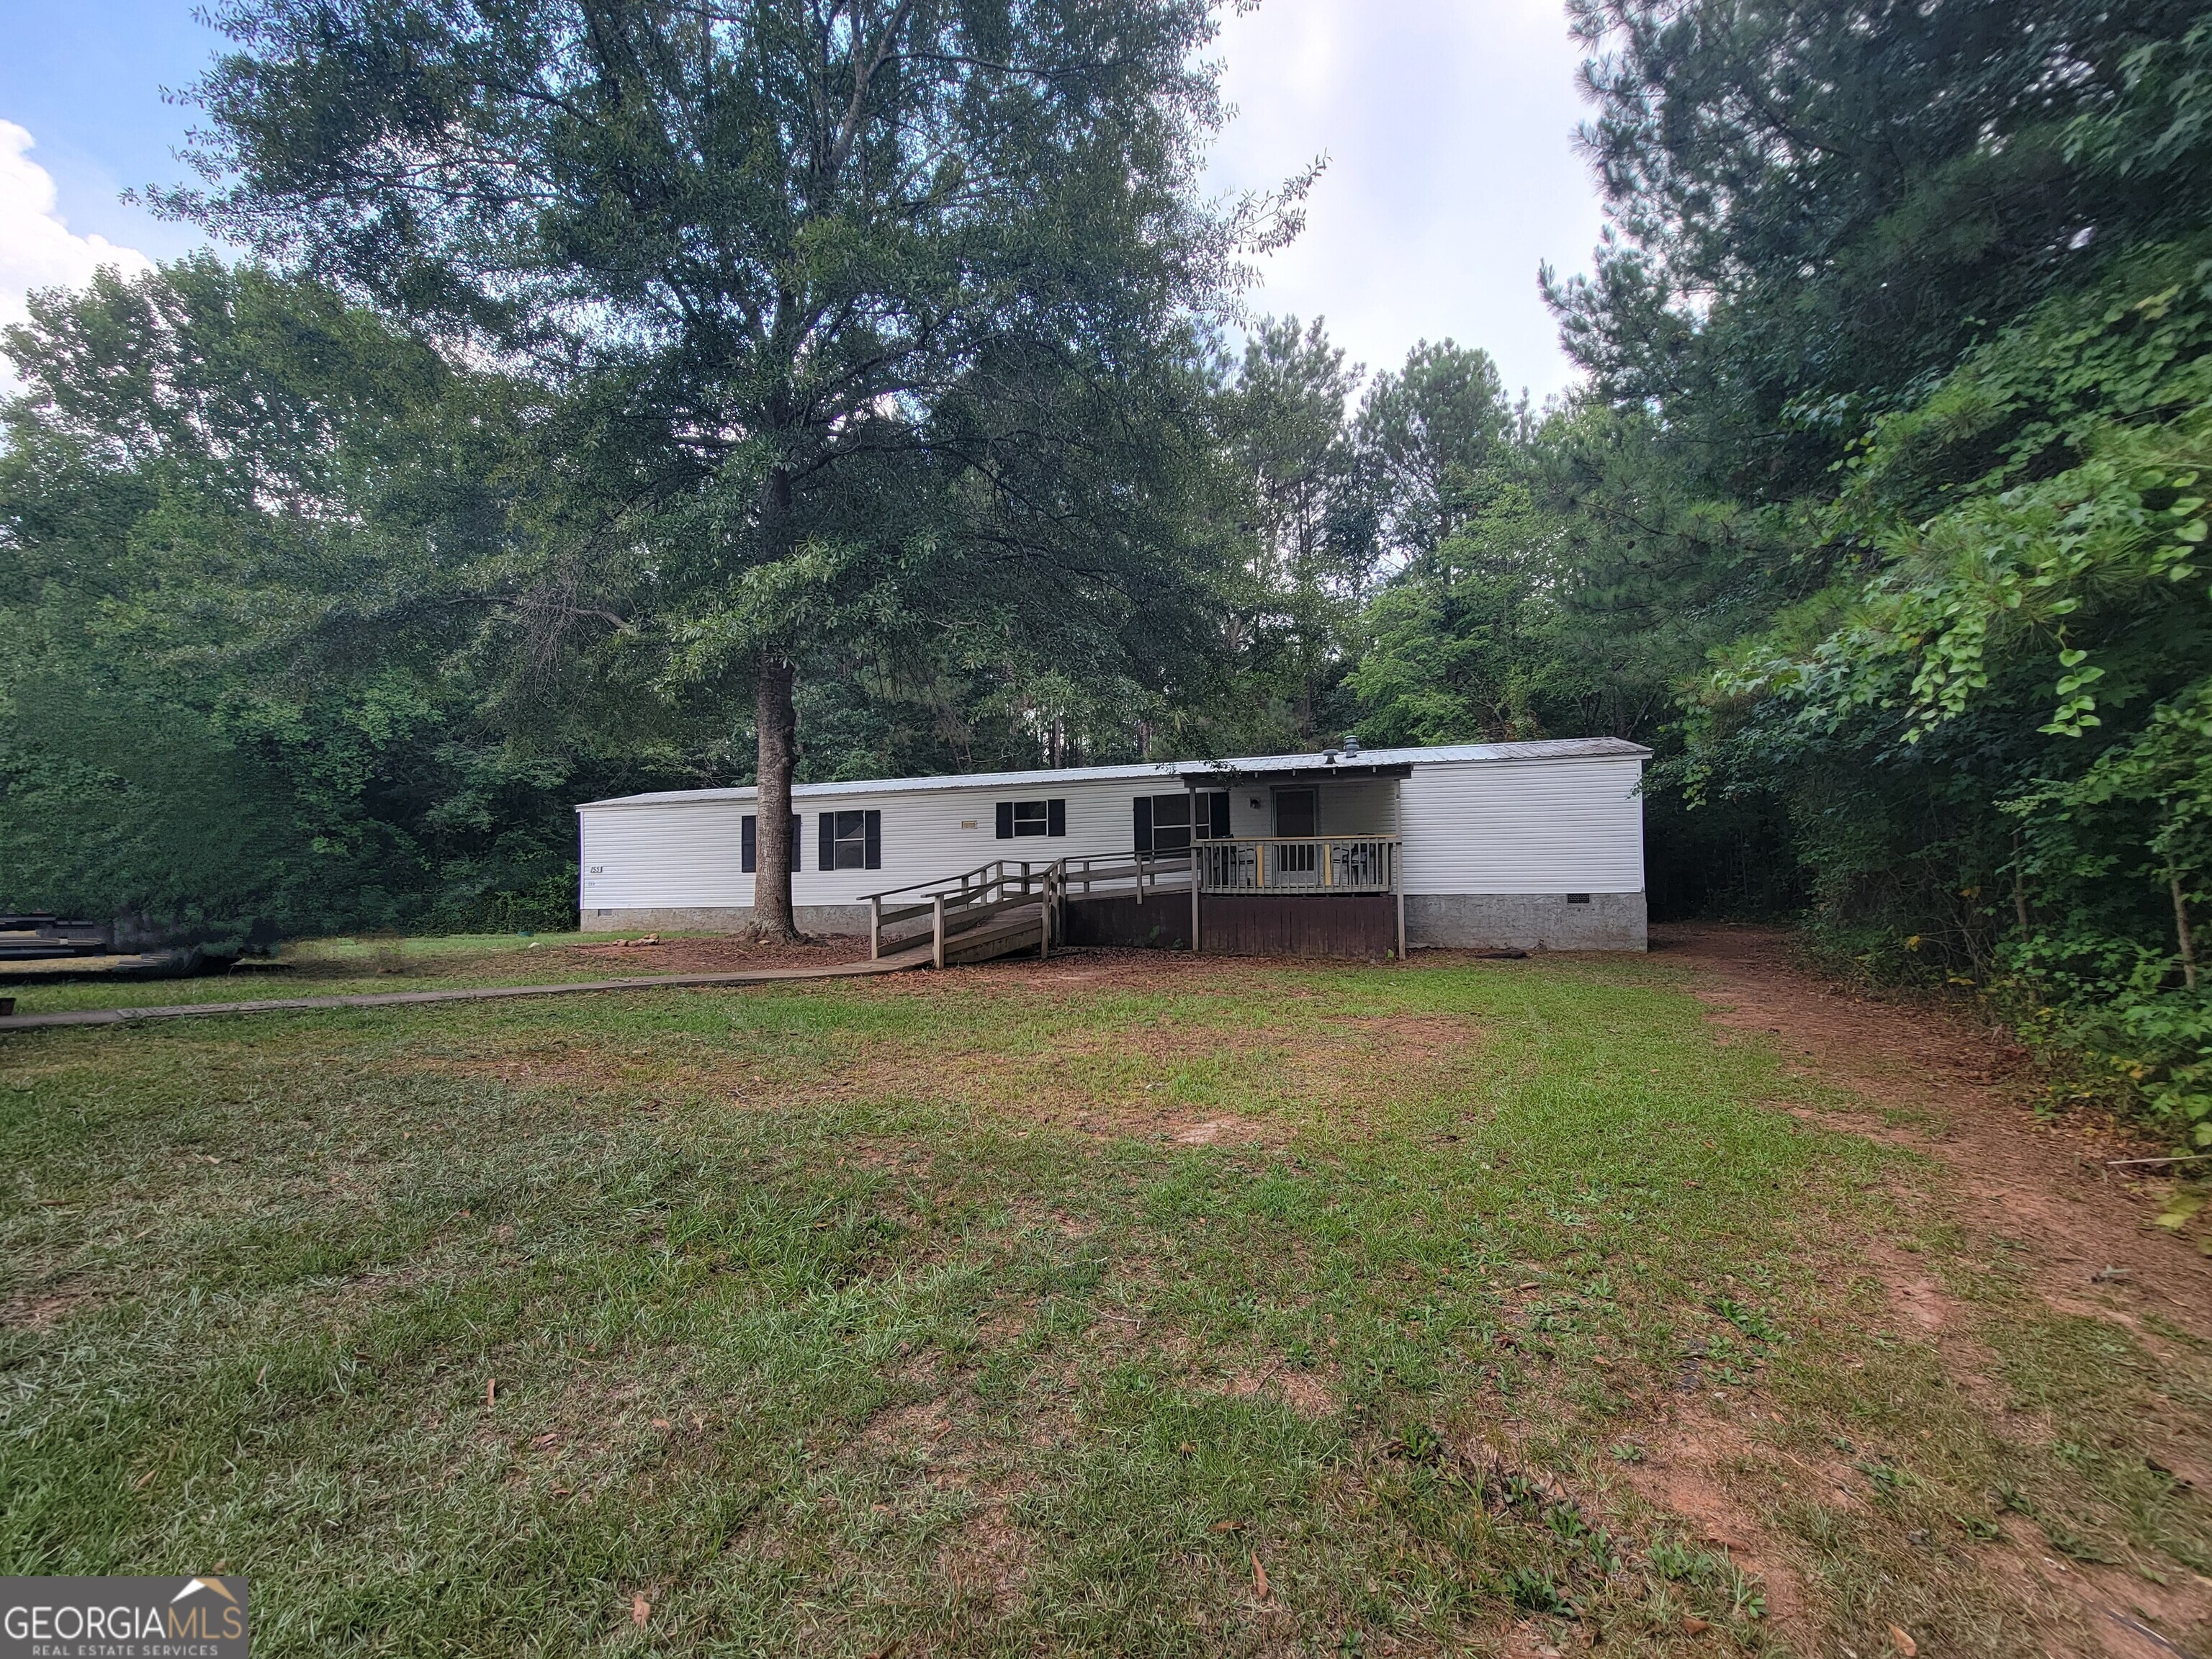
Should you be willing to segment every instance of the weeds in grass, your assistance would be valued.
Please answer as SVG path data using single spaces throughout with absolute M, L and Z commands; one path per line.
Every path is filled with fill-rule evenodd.
M 1692 1584 L 1712 1583 L 1720 1580 L 1723 1569 L 1721 1559 L 1711 1553 L 1696 1548 L 1676 1536 L 1662 1535 L 1651 1542 L 1647 1556 L 1653 1570 L 1669 1581 Z
M 1712 1310 L 1753 1341 L 1771 1345 L 1782 1340 L 1782 1333 L 1764 1312 L 1750 1308 L 1725 1294 L 1713 1301 Z

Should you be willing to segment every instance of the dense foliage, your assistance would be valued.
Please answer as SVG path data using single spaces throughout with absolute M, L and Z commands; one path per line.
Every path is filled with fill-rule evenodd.
M 2212 654 L 2202 547 L 2212 361 L 2212 31 L 2196 6 L 2075 0 L 1839 7 L 1577 0 L 1601 113 L 1590 136 L 1617 221 L 1594 278 L 1553 288 L 1569 337 L 1612 409 L 1653 423 L 1647 456 L 1708 512 L 1754 526 L 1749 561 L 1695 560 L 1739 605 L 1707 676 L 1682 683 L 1690 792 L 1723 811 L 1766 811 L 1814 901 L 1816 935 L 1876 973 L 1917 974 L 1990 988 L 2034 1029 L 2130 1084 L 2172 1126 L 2212 1145 L 2207 1008 L 2191 931 L 2212 874 L 2204 830 L 2204 672 Z
M 118 917 L 125 934 L 223 944 L 336 927 L 550 925 L 574 913 L 574 803 L 623 789 L 725 782 L 751 772 L 752 715 L 698 665 L 716 647 L 659 556 L 684 526 L 679 514 L 611 510 L 599 480 L 568 468 L 578 401 L 526 375 L 459 368 L 420 337 L 317 284 L 197 258 L 127 283 L 105 274 L 82 294 L 44 295 L 7 341 L 24 388 L 0 406 L 0 664 L 1 904 Z M 818 647 L 801 659 L 808 775 L 875 775 L 1073 757 L 1081 733 L 1107 730 L 1135 753 L 1130 712 L 1166 705 L 1128 666 L 1195 654 L 1152 592 L 1085 596 L 1095 568 L 1010 581 L 974 564 L 951 580 L 917 547 L 876 592 L 871 651 Z M 1141 431 L 1118 446 L 1109 432 L 1059 478 L 1066 493 L 1205 459 L 1202 440 Z M 787 601 L 836 556 L 817 546 L 797 555 Z M 1018 625 L 1045 594 L 1059 603 L 1048 623 Z M 872 535 L 910 530 L 878 512 Z
M 593 772 L 575 752 L 520 750 L 501 741 L 490 711 L 520 688 L 487 600 L 515 593 L 537 532 L 512 464 L 534 411 L 513 383 L 457 373 L 436 353 L 319 289 L 197 258 L 127 285 L 104 273 L 82 295 L 43 299 L 8 342 L 26 388 L 4 405 L 0 471 L 0 636 L 5 639 L 6 903 L 120 915 L 128 932 L 229 940 L 327 925 L 474 919 L 532 910 L 536 890 L 562 879 L 568 848 L 550 830 L 550 802 Z
M 1832 586 L 1728 652 L 1698 723 L 1700 757 L 1723 788 L 1785 779 L 1832 933 L 1863 953 L 1900 946 L 1952 975 L 2031 995 L 2040 1023 L 2075 1047 L 2106 1056 L 2179 1117 L 2206 1119 L 2208 1006 L 2196 969 L 2192 928 L 2212 884 L 2212 626 L 2204 552 L 2212 434 L 2212 249 L 2148 249 L 2087 293 L 2055 298 L 1981 348 L 1925 398 L 1877 422 L 1850 462 L 1830 530 L 1852 562 Z

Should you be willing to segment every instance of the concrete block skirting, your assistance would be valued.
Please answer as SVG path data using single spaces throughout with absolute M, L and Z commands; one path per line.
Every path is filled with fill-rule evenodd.
M 1638 893 L 1590 893 L 1586 902 L 1569 903 L 1567 895 L 1408 895 L 1405 901 L 1408 946 L 1574 951 L 1645 951 L 1648 947 L 1646 895 Z
M 750 907 L 680 907 L 645 908 L 583 909 L 580 920 L 580 931 L 624 933 L 641 931 L 737 933 L 750 926 L 753 917 Z M 869 906 L 862 905 L 795 905 L 793 919 L 802 933 L 866 936 L 870 922 Z

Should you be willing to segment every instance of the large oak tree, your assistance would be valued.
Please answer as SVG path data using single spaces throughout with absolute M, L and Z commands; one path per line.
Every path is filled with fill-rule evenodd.
M 234 45 L 196 88 L 212 122 L 196 142 L 205 185 L 166 202 L 278 264 L 315 273 L 471 352 L 537 374 L 571 394 L 573 468 L 610 502 L 609 545 L 659 605 L 672 659 L 755 692 L 760 794 L 757 925 L 789 933 L 793 663 L 925 592 L 977 592 L 1001 619 L 1034 590 L 1061 614 L 1094 604 L 1114 611 L 1104 634 L 1144 640 L 1127 616 L 1188 588 L 1192 561 L 1161 545 L 1156 485 L 1175 485 L 1173 404 L 1192 325 L 1233 278 L 1236 247 L 1280 202 L 1217 212 L 1196 190 L 1202 146 L 1218 117 L 1212 74 L 1197 55 L 1212 33 L 1212 0 L 751 0 L 696 5 L 592 0 L 238 0 L 218 16 Z M 576 627 L 635 629 L 640 620 L 616 606 L 575 604 Z M 1139 464 L 1112 477 L 1114 453 L 1135 448 Z

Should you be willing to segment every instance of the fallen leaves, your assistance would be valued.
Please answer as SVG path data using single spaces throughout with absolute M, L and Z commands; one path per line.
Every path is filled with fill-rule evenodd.
M 484 1401 L 487 1409 L 492 1407 L 495 1402 L 497 1384 L 495 1378 L 488 1377 L 485 1387 Z
M 1255 1552 L 1250 1557 L 1256 1600 L 1267 1601 L 1270 1595 L 1270 1583 L 1267 1572 Z
M 1899 1626 L 1893 1624 L 1888 1626 L 1889 1634 L 1893 1646 L 1903 1659 L 1916 1659 L 1918 1650 L 1917 1642 Z
M 640 1629 L 646 1628 L 652 1611 L 652 1603 L 641 1594 L 634 1594 L 631 1607 L 631 1620 L 634 1626 Z

